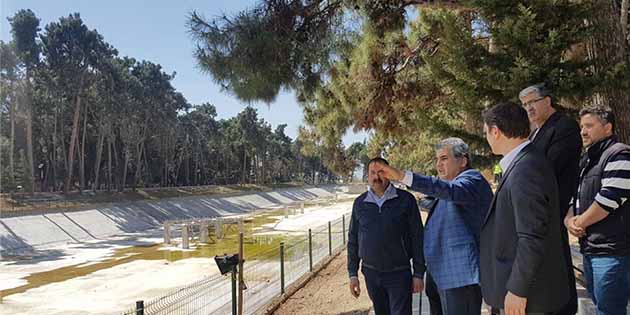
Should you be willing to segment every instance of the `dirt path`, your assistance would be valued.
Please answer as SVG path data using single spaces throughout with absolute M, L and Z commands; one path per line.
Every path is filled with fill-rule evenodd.
M 353 298 L 349 291 L 349 282 L 346 265 L 347 257 L 345 249 L 324 269 L 304 287 L 299 290 L 280 307 L 274 314 L 279 315 L 324 314 L 332 314 L 347 315 L 356 314 L 367 315 L 371 305 L 365 286 L 365 282 L 362 275 L 360 275 L 361 291 L 361 296 L 357 299 Z

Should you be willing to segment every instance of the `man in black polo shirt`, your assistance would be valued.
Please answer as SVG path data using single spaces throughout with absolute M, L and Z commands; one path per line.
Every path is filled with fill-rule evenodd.
M 618 142 L 614 134 L 615 118 L 610 108 L 602 106 L 588 106 L 580 112 L 581 133 L 584 145 L 587 149 L 581 161 L 580 182 L 574 204 L 575 211 L 569 211 L 564 221 L 570 233 L 580 238 L 580 246 L 584 261 L 584 273 L 587 283 L 587 289 L 600 314 L 625 314 L 630 296 L 630 201 L 630 146 Z

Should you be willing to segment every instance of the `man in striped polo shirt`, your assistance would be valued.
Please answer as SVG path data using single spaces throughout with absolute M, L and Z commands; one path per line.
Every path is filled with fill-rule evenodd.
M 580 246 L 584 259 L 584 273 L 589 293 L 598 310 L 597 314 L 604 314 L 608 315 L 625 314 L 630 295 L 630 200 L 630 146 L 620 143 L 614 133 L 615 118 L 610 108 L 598 105 L 585 107 L 580 113 L 581 136 L 586 150 L 580 163 L 581 170 L 577 196 L 574 200 L 574 211 L 569 211 L 565 220 L 565 224 L 570 233 L 580 238 Z

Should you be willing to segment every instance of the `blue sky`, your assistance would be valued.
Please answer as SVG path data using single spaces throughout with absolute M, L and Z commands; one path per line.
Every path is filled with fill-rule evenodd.
M 9 22 L 5 19 L 21 9 L 31 9 L 41 20 L 40 25 L 42 29 L 47 24 L 71 13 L 78 12 L 89 29 L 95 29 L 104 36 L 105 40 L 116 48 L 121 56 L 128 56 L 161 64 L 166 72 L 178 72 L 172 83 L 177 90 L 181 91 L 191 104 L 200 104 L 208 101 L 216 106 L 219 118 L 233 117 L 247 105 L 237 100 L 212 82 L 211 78 L 198 70 L 192 56 L 194 47 L 186 28 L 186 17 L 193 9 L 209 18 L 223 13 L 232 14 L 254 5 L 256 0 L 209 0 L 203 1 L 181 0 L 126 1 L 112 0 L 108 1 L 48 0 L 0 0 L 0 39 L 7 42 L 11 39 Z M 286 131 L 290 137 L 296 138 L 298 128 L 303 122 L 303 113 L 292 92 L 283 92 L 273 104 L 257 103 L 251 105 L 258 109 L 259 115 L 274 126 L 284 123 L 288 125 Z M 343 139 L 346 146 L 356 141 L 362 141 L 368 136 L 364 133 L 355 134 L 350 130 Z

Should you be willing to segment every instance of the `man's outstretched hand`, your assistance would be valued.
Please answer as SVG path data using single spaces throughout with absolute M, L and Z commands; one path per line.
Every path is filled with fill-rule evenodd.
M 404 171 L 399 170 L 390 166 L 379 161 L 374 161 L 376 162 L 373 162 L 376 169 L 380 177 L 382 177 L 391 181 L 392 180 L 399 181 L 403 179 L 405 174 Z

